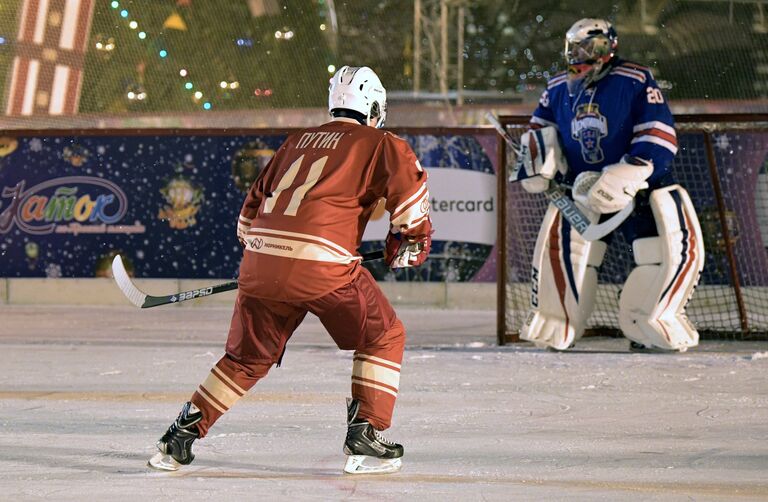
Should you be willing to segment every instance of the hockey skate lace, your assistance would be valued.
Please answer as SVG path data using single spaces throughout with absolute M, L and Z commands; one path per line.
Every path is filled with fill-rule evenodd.
M 387 439 L 378 432 L 377 430 L 373 429 L 374 435 L 376 439 L 380 442 L 389 446 L 396 446 L 396 443 L 393 442 Z

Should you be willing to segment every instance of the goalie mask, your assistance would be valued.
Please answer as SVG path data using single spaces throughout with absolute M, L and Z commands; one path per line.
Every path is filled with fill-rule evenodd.
M 617 34 L 611 23 L 605 20 L 588 18 L 577 21 L 566 33 L 564 56 L 567 64 L 568 82 L 567 82 L 570 95 L 576 94 L 604 76 L 609 68 L 608 64 L 615 55 L 618 47 L 618 39 Z
M 360 115 L 367 125 L 369 120 L 378 117 L 377 129 L 383 127 L 386 117 L 386 92 L 380 80 L 374 71 L 367 67 L 356 67 L 344 66 L 331 78 L 329 90 L 329 112 L 332 116 L 343 115 L 343 113 L 333 113 L 338 110 L 350 110 Z

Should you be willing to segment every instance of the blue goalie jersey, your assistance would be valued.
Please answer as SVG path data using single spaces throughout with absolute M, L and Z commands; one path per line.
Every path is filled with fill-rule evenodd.
M 623 155 L 628 154 L 653 161 L 654 171 L 648 182 L 652 189 L 671 184 L 670 165 L 678 149 L 673 117 L 658 86 L 648 68 L 630 62 L 616 59 L 607 75 L 575 96 L 568 95 L 567 74 L 561 73 L 550 79 L 531 120 L 531 127 L 557 126 L 569 168 L 564 183 L 572 184 L 577 175 L 585 171 L 600 171 L 605 166 L 619 162 Z

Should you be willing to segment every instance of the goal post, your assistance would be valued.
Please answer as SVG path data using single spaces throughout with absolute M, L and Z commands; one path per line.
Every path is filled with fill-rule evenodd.
M 675 179 L 688 190 L 699 217 L 705 242 L 706 259 L 700 282 L 685 312 L 704 338 L 747 340 L 768 340 L 768 114 L 688 114 L 675 116 L 679 150 L 672 166 Z M 497 334 L 499 345 L 518 341 L 520 329 L 529 306 L 530 288 L 530 265 L 537 235 L 548 201 L 540 194 L 528 194 L 520 184 L 506 182 L 514 165 L 513 154 L 503 141 L 499 141 L 498 213 Z M 621 235 L 613 235 L 600 272 L 595 309 L 588 323 L 587 335 L 619 335 L 618 300 L 622 286 L 633 265 L 631 248 Z M 518 137 L 527 129 L 529 116 L 501 116 L 500 121 L 513 136 Z

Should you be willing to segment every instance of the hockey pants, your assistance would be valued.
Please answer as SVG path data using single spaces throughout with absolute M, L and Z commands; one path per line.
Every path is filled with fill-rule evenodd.
M 210 427 L 260 380 L 266 375 L 273 364 L 279 364 L 287 342 L 308 311 L 316 315 L 341 350 L 354 350 L 351 394 L 361 402 L 358 416 L 368 420 L 375 429 L 383 430 L 389 427 L 399 386 L 400 369 L 405 341 L 405 330 L 390 304 L 368 271 L 362 268 L 360 274 L 350 283 L 317 299 L 303 302 L 277 302 L 238 294 L 226 346 L 226 354 L 217 362 L 190 399 L 203 413 L 203 420 L 198 423 L 199 437 L 204 437 Z

